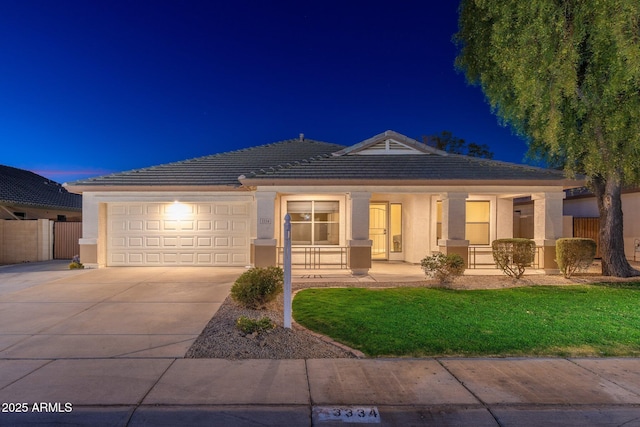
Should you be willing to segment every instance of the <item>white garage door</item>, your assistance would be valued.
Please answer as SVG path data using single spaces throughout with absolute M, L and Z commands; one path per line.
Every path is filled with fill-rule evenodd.
M 202 266 L 243 266 L 249 263 L 250 204 L 246 202 L 213 202 L 209 203 L 108 203 L 108 224 L 107 265 L 112 266 L 156 266 L 179 265 Z

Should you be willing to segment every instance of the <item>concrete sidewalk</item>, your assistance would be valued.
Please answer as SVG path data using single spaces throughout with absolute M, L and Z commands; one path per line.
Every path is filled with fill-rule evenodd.
M 340 426 L 357 422 L 391 426 L 424 425 L 521 426 L 559 425 L 566 426 L 640 426 L 640 359 L 378 359 L 250 360 L 233 361 L 217 359 L 121 359 L 0 360 L 0 400 L 3 404 L 0 425 L 23 426 L 38 424 L 112 426 Z

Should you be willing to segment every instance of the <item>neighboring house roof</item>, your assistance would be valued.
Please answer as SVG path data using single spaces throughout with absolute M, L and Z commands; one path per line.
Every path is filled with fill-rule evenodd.
M 143 187 L 148 186 L 207 186 L 238 187 L 242 185 L 238 180 L 239 176 L 250 171 L 269 170 L 298 162 L 310 162 L 317 158 L 330 156 L 334 152 L 345 146 L 300 138 L 213 155 L 114 174 L 81 180 L 69 183 L 64 185 L 71 187 L 135 186 Z
M 64 185 L 76 192 L 113 189 L 140 190 L 153 187 L 172 188 L 182 188 L 192 186 L 226 189 L 263 185 L 396 185 L 563 185 L 567 187 L 582 185 L 582 181 L 566 179 L 563 172 L 559 171 L 447 153 L 392 131 L 387 131 L 350 147 L 300 138 L 173 163 L 77 181 Z
M 566 199 L 577 199 L 584 198 L 595 197 L 595 193 L 588 187 L 584 186 L 585 187 L 574 188 L 565 190 L 566 195 Z M 640 191 L 640 187 L 636 185 L 632 185 L 623 187 L 621 192 L 622 194 L 639 193 Z
M 0 205 L 26 206 L 47 209 L 58 209 L 82 211 L 82 196 L 70 193 L 58 183 L 39 175 L 29 171 L 8 166 L 0 165 Z

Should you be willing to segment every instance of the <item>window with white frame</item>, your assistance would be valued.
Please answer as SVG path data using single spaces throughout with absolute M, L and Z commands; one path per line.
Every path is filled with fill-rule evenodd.
M 287 211 L 291 218 L 291 235 L 292 245 L 339 245 L 339 201 L 313 201 L 287 201 Z
M 490 201 L 474 201 L 466 200 L 466 213 L 465 234 L 466 240 L 468 240 L 470 245 L 490 245 Z M 436 227 L 437 239 L 441 239 L 442 233 L 442 202 L 437 200 L 437 222 Z

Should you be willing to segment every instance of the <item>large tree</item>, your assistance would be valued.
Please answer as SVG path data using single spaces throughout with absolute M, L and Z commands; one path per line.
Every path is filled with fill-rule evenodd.
M 600 214 L 600 238 L 603 274 L 624 277 L 640 274 L 629 265 L 624 254 L 621 197 L 622 187 L 640 183 L 640 0 L 462 0 L 459 10 L 459 30 L 454 39 L 460 50 L 456 62 L 457 68 L 465 73 L 468 81 L 481 87 L 493 111 L 528 141 L 531 155 L 563 166 L 568 174 L 584 173 L 596 197 Z

